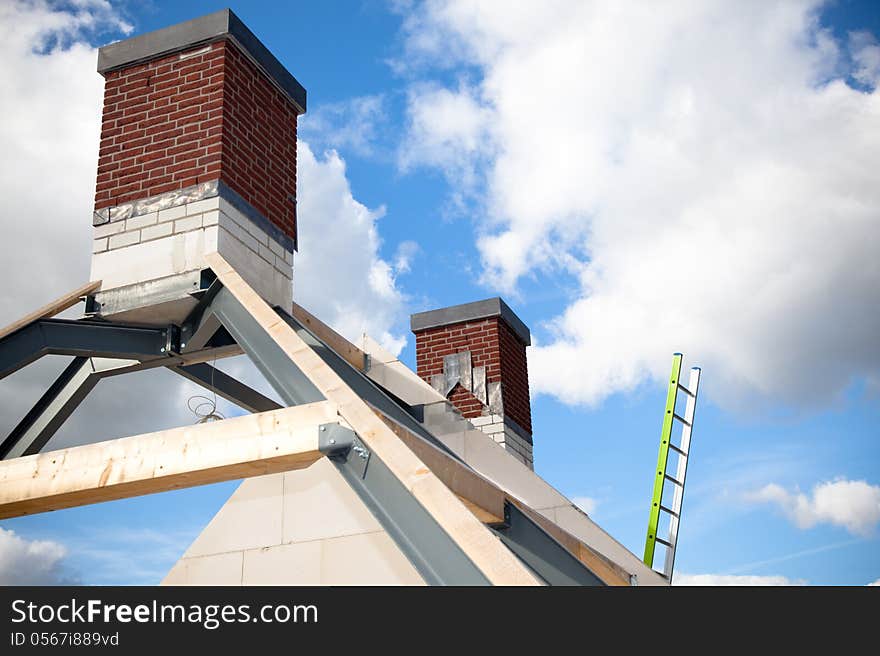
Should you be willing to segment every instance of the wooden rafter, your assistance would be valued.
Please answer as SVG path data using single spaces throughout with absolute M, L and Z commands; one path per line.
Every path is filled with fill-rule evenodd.
M 301 306 L 295 303 L 292 307 L 292 315 L 322 341 L 331 348 L 351 365 L 360 371 L 364 370 L 367 357 L 365 352 L 352 344 Z
M 323 456 L 318 447 L 319 425 L 339 421 L 333 403 L 319 402 L 279 410 L 157 432 L 0 461 L 0 519 L 247 477 L 305 468 Z
M 102 281 L 94 281 L 81 286 L 50 302 L 9 325 L 0 329 L 0 339 L 40 319 L 52 317 L 77 304 L 83 296 L 91 294 L 100 288 Z

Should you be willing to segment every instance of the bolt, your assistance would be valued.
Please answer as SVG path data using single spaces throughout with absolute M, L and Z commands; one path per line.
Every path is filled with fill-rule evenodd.
M 184 348 L 186 345 L 185 341 L 184 343 L 181 343 L 181 348 Z
M 165 347 L 161 347 L 160 350 L 160 352 L 164 353 L 166 351 Z
M 325 426 L 320 426 L 320 431 L 323 432 L 327 429 L 326 428 Z
M 329 440 L 330 444 L 336 444 L 336 440 L 335 439 L 331 439 Z

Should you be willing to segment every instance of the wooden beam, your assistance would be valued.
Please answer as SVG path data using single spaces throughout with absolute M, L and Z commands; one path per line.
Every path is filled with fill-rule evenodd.
M 490 524 L 503 522 L 505 501 L 513 504 L 561 544 L 604 582 L 609 585 L 630 586 L 629 573 L 606 557 L 597 552 L 515 497 L 505 492 L 473 470 L 463 465 L 410 431 L 405 427 L 374 409 L 383 420 L 401 439 L 482 522 Z
M 355 346 L 298 304 L 293 303 L 292 314 L 296 319 L 350 364 L 360 371 L 364 371 L 367 356 L 365 352 Z
M 323 456 L 319 449 L 319 428 L 321 424 L 339 421 L 334 405 L 326 401 L 268 412 L 190 426 L 13 459 L 0 462 L 0 519 L 247 477 L 305 468 Z
M 503 545 L 432 472 L 373 411 L 371 407 L 346 384 L 320 357 L 242 278 L 217 252 L 206 256 L 209 265 L 227 289 L 246 309 L 291 360 L 311 381 L 327 400 L 336 404 L 339 413 L 364 442 L 455 542 L 493 585 L 541 585 L 538 580 L 521 561 L 508 550 Z
M 32 312 L 15 322 L 3 328 L 0 328 L 0 339 L 24 327 L 37 320 L 54 316 L 78 303 L 81 297 L 89 295 L 99 289 L 101 285 L 101 281 L 95 281 L 86 284 L 62 296 Z

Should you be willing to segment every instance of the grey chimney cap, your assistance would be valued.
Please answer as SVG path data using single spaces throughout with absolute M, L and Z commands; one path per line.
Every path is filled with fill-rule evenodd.
M 499 317 L 504 320 L 511 329 L 526 346 L 530 345 L 530 332 L 528 328 L 500 297 L 494 297 L 489 299 L 418 313 L 411 315 L 411 331 L 416 332 L 437 327 L 494 317 Z
M 196 46 L 230 38 L 254 61 L 293 103 L 301 114 L 306 112 L 306 91 L 294 77 L 229 8 L 211 14 L 107 45 L 99 49 L 97 71 L 103 75 L 114 70 L 145 62 Z

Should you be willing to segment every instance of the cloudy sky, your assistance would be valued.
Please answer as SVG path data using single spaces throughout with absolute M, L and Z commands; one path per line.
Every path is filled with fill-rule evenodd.
M 294 268 L 298 301 L 351 337 L 365 330 L 413 363 L 410 312 L 502 294 L 533 330 L 529 356 L 538 471 L 638 554 L 642 552 L 668 365 L 675 350 L 704 370 L 677 566 L 679 583 L 866 584 L 880 579 L 880 184 L 880 9 L 870 0 L 739 2 L 700 0 L 662 3 L 559 1 L 517 3 L 457 0 L 424 2 L 363 0 L 328 3 L 237 2 L 232 7 L 309 90 L 309 112 L 301 121 L 299 152 L 300 250 Z M 0 3 L 0 183 L 3 244 L 0 324 L 86 280 L 103 81 L 95 71 L 95 46 L 217 10 L 212 2 L 11 1 Z M 235 486 L 231 483 L 0 523 L 0 582 L 157 583 Z M 56 447 L 187 423 L 189 386 L 162 371 L 104 382 L 52 443 Z M 0 429 L 11 428 L 64 363 L 51 358 L 0 382 Z M 242 377 L 253 378 L 243 363 L 230 364 Z

